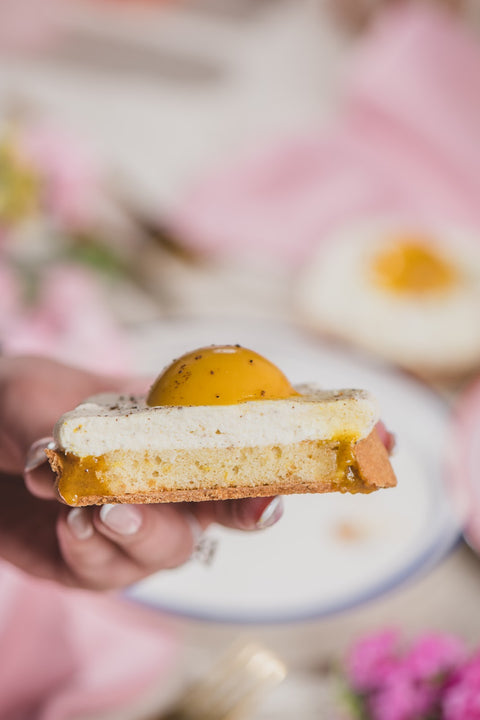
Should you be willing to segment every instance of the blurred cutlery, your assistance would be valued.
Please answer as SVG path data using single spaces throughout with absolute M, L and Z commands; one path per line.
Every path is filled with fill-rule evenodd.
M 240 645 L 234 645 L 217 663 L 205 677 L 190 687 L 175 707 L 162 716 L 162 720 L 242 720 L 250 716 L 266 692 L 282 682 L 287 673 L 286 666 L 272 651 L 255 642 L 250 642 Z

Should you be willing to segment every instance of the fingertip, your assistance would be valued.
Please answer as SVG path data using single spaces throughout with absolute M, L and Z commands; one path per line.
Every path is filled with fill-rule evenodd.
M 155 504 L 139 505 L 121 504 L 103 505 L 100 511 L 94 514 L 94 527 L 98 532 L 118 545 L 127 556 L 146 571 L 152 572 L 182 564 L 192 555 L 196 535 L 183 508 L 176 504 Z
M 91 507 L 66 508 L 61 512 L 57 521 L 57 536 L 61 555 L 66 567 L 65 582 L 72 586 L 100 590 L 106 590 L 128 585 L 138 578 L 137 570 L 116 545 L 98 532 L 94 524 L 95 509 Z
M 214 521 L 232 528 L 248 531 L 261 530 L 270 527 L 280 520 L 283 514 L 283 500 L 281 496 L 271 497 L 251 498 L 236 500 L 231 500 L 215 503 L 214 514 Z
M 81 541 L 89 539 L 94 535 L 94 527 L 88 509 L 81 507 L 76 507 L 69 510 L 66 515 L 66 525 L 76 540 L 81 540 Z
M 99 512 L 99 519 L 103 525 L 110 531 L 121 536 L 129 536 L 134 535 L 141 529 L 143 522 L 143 516 L 141 507 L 136 505 L 124 504 L 103 504 Z
M 380 439 L 384 445 L 390 456 L 395 448 L 396 440 L 395 435 L 390 432 L 382 421 L 377 421 L 375 428 Z
M 55 477 L 48 464 L 46 463 L 31 470 L 26 469 L 24 472 L 24 478 L 25 484 L 30 493 L 36 497 L 42 499 L 53 499 L 57 497 L 55 487 Z
M 264 508 L 256 523 L 255 529 L 260 530 L 270 527 L 277 523 L 283 515 L 284 511 L 284 504 L 282 496 L 277 496 L 272 498 L 268 504 Z
M 24 471 L 29 472 L 34 470 L 43 465 L 47 461 L 46 452 L 47 449 L 52 450 L 55 448 L 55 443 L 52 437 L 43 437 L 32 443 L 27 452 L 25 463 Z

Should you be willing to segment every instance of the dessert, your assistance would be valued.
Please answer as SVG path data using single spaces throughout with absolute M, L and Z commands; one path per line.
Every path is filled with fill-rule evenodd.
M 386 448 L 377 431 L 378 412 L 375 400 L 363 390 L 328 391 L 305 385 L 294 388 L 278 368 L 260 355 L 239 346 L 212 346 L 191 352 L 176 360 L 161 373 L 146 397 L 105 394 L 92 397 L 60 418 L 53 430 L 57 448 L 46 452 L 58 478 L 58 493 L 70 505 L 86 505 L 119 502 L 143 503 L 235 498 L 309 492 L 368 492 L 396 484 Z
M 386 221 L 346 227 L 331 236 L 303 270 L 298 279 L 296 293 L 297 310 L 307 325 L 316 331 L 339 338 L 406 368 L 423 377 L 453 379 L 469 373 L 480 365 L 480 257 L 477 238 L 446 228 L 423 229 Z

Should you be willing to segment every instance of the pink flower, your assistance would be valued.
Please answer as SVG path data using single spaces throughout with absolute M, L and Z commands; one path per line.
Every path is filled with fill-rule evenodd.
M 451 635 L 430 633 L 419 637 L 404 658 L 405 669 L 412 678 L 423 681 L 440 679 L 446 674 L 460 665 L 466 659 L 466 651 L 463 641 Z
M 397 645 L 399 636 L 398 632 L 394 630 L 386 630 L 379 633 L 363 638 L 354 645 L 348 656 L 346 666 L 347 678 L 354 690 L 361 692 L 370 691 L 382 686 L 385 682 L 399 666 L 399 662 Z
M 458 672 L 445 692 L 443 706 L 443 714 L 444 720 L 480 720 L 480 652 L 458 670 Z
M 399 648 L 398 635 L 395 631 L 387 630 L 360 640 L 353 648 L 348 657 L 347 666 L 347 677 L 354 692 L 358 694 L 371 720 L 421 720 L 439 717 L 442 699 L 451 677 L 465 661 L 466 653 L 463 643 L 458 639 L 449 635 L 432 633 L 423 635 L 406 650 Z M 461 715 L 448 720 L 461 720 Z
M 54 267 L 45 274 L 39 298 L 33 310 L 18 318 L 5 335 L 4 342 L 6 351 L 12 354 L 33 353 L 48 355 L 65 362 L 97 371 L 113 374 L 124 374 L 131 370 L 131 358 L 128 341 L 106 304 L 104 295 L 94 276 L 83 269 L 73 266 L 65 265 Z
M 47 212 L 51 213 L 55 220 L 68 229 L 80 228 L 89 224 L 96 213 L 100 182 L 98 167 L 88 149 L 75 137 L 53 126 L 37 124 L 23 128 L 20 141 L 20 149 L 23 159 L 33 167 L 44 180 L 44 199 Z
M 413 682 L 410 676 L 400 671 L 390 677 L 382 687 L 368 698 L 367 705 L 373 720 L 420 720 L 428 715 L 431 710 L 436 706 L 437 694 L 431 685 Z

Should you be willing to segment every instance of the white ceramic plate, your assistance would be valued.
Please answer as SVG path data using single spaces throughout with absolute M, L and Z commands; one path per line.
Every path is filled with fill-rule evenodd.
M 173 358 L 185 351 L 213 343 L 239 343 L 251 347 L 276 362 L 293 382 L 315 382 L 329 388 L 360 387 L 371 390 L 379 400 L 384 421 L 397 436 L 397 448 L 393 459 L 399 487 L 369 495 L 310 495 L 285 497 L 285 517 L 274 527 L 266 531 L 248 534 L 216 527 L 210 531 L 220 541 L 214 563 L 208 567 L 192 562 L 178 569 L 157 574 L 131 588 L 129 596 L 157 608 L 192 617 L 227 622 L 282 622 L 318 617 L 350 608 L 385 593 L 439 561 L 458 539 L 461 530 L 449 502 L 443 455 L 449 426 L 449 412 L 443 401 L 423 385 L 386 367 L 320 343 L 289 327 L 263 322 L 172 321 L 142 329 L 136 338 L 143 371 L 156 373 Z

